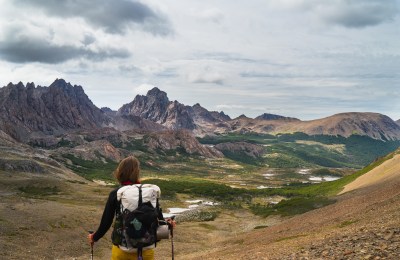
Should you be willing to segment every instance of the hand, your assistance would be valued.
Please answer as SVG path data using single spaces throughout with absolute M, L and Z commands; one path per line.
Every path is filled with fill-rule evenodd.
M 176 223 L 174 219 L 170 218 L 166 218 L 166 222 L 168 223 L 171 228 L 175 228 L 176 227 Z
M 94 242 L 94 238 L 93 240 L 94 233 L 90 233 L 90 235 L 89 233 L 87 237 L 90 245 L 93 245 L 95 241 Z

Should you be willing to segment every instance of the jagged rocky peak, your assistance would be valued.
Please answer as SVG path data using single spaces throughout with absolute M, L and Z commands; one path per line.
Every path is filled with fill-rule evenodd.
M 166 92 L 160 90 L 159 88 L 155 87 L 154 88 L 148 91 L 146 96 L 136 96 L 135 100 L 139 101 L 146 101 L 150 106 L 154 106 L 154 107 L 163 109 L 164 107 L 165 109 L 169 102 L 169 100 Z
M 100 110 L 105 114 L 109 116 L 114 117 L 116 115 L 117 111 L 115 111 L 108 107 L 102 107 Z
M 167 108 L 169 101 L 167 94 L 156 87 L 152 88 L 154 89 L 149 90 L 146 96 L 141 95 L 137 95 L 134 100 L 130 103 L 124 105 L 118 110 L 117 115 L 133 115 L 140 116 L 144 118 L 149 119 L 153 121 L 158 121 L 160 116 L 162 111 L 163 113 Z
M 70 95 L 74 95 L 83 96 L 89 99 L 85 93 L 81 85 L 72 85 L 71 83 L 67 82 L 63 79 L 57 79 L 49 86 L 50 90 L 55 89 L 60 89 L 64 92 Z
M 242 119 L 252 119 L 248 117 L 247 116 L 243 114 L 235 118 L 235 120 Z
M 198 116 L 199 117 L 204 117 L 204 118 L 214 122 L 221 121 L 227 121 L 231 120 L 231 118 L 223 112 L 211 111 L 209 111 L 203 107 L 198 103 L 192 106 L 192 107 L 194 114 Z
M 222 111 L 220 112 L 215 112 L 218 113 L 218 114 L 221 118 L 222 119 L 226 121 L 231 120 L 231 118 Z
M 107 107 L 103 107 L 102 106 L 101 111 L 109 113 L 107 112 L 115 112 L 117 111 L 113 111 L 111 108 Z
M 0 119 L 2 122 L 0 129 L 14 138 L 18 140 L 26 140 L 32 133 L 53 134 L 59 134 L 68 130 L 86 128 L 101 127 L 106 120 L 104 113 L 94 105 L 85 93 L 81 86 L 73 86 L 62 79 L 57 79 L 48 87 L 35 87 L 35 83 L 27 83 L 26 88 L 21 81 L 16 85 L 10 84 L 5 88 L 0 89 Z
M 155 87 L 149 91 L 146 96 L 140 95 L 136 96 L 132 102 L 124 105 L 118 110 L 117 115 L 120 116 L 137 116 L 157 123 L 172 129 L 179 129 L 181 128 L 194 129 L 195 127 L 194 123 L 189 111 L 190 107 L 185 106 L 177 101 L 169 101 L 166 93 Z
M 153 88 L 147 92 L 147 96 L 150 97 L 157 97 L 157 98 L 169 101 L 167 95 L 167 93 L 163 91 L 162 92 L 159 88 L 155 87 Z

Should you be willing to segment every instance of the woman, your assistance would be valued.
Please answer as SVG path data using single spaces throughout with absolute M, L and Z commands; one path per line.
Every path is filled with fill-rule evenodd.
M 122 218 L 121 207 L 121 201 L 120 193 L 117 191 L 122 187 L 119 187 L 110 192 L 102 217 L 101 222 L 96 232 L 88 235 L 89 242 L 92 244 L 102 238 L 111 226 L 113 222 L 114 216 L 116 216 L 112 236 L 113 245 L 112 248 L 112 260 L 121 260 L 136 259 L 138 258 L 136 250 L 127 250 L 121 245 L 121 241 L 125 239 L 122 234 L 121 229 Z M 140 165 L 138 160 L 135 157 L 131 156 L 122 160 L 114 172 L 114 176 L 122 186 L 140 184 Z M 151 245 L 143 248 L 142 254 L 143 260 L 154 260 L 154 244 Z M 149 185 L 145 184 L 146 188 L 152 188 L 157 195 L 157 200 L 160 195 L 160 190 L 158 186 L 154 185 Z M 159 219 L 163 220 L 162 214 L 160 209 Z M 171 227 L 175 225 L 172 220 L 167 220 L 171 223 Z

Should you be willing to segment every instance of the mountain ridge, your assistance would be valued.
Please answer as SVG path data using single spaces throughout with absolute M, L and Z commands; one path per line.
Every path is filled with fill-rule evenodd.
M 302 132 L 311 135 L 337 135 L 347 137 L 355 134 L 368 136 L 374 139 L 383 140 L 400 140 L 400 127 L 399 122 L 379 113 L 365 112 L 353 112 L 341 113 L 319 119 L 304 121 L 294 118 L 265 113 L 255 118 L 250 118 L 244 115 L 232 119 L 223 112 L 209 111 L 197 103 L 191 107 L 168 99 L 167 93 L 156 87 L 148 91 L 146 95 L 137 95 L 132 102 L 122 105 L 116 112 L 109 109 L 96 107 L 85 93 L 82 86 L 71 84 L 62 79 L 56 79 L 49 87 L 35 86 L 34 83 L 29 83 L 25 86 L 21 82 L 15 85 L 11 83 L 0 89 L 0 119 L 3 123 L 0 129 L 15 139 L 25 141 L 33 136 L 61 134 L 67 131 L 83 129 L 93 129 L 105 127 L 112 127 L 120 131 L 124 131 L 132 129 L 142 129 L 148 131 L 174 130 L 185 129 L 189 130 L 196 136 L 235 133 L 250 133 L 273 134 Z

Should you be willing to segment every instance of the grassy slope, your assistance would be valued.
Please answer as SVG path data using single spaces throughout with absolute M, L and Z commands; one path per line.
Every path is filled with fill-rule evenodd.
M 251 206 L 252 211 L 256 214 L 265 216 L 273 214 L 286 215 L 291 215 L 303 213 L 308 211 L 334 202 L 334 196 L 340 192 L 344 187 L 346 185 L 352 182 L 359 177 L 377 167 L 389 159 L 393 158 L 394 154 L 399 153 L 400 149 L 384 157 L 378 159 L 366 167 L 351 175 L 347 176 L 335 181 L 305 186 L 305 187 L 281 189 L 282 193 L 291 194 L 291 199 L 282 201 L 276 205 L 272 206 L 261 206 L 259 205 Z
M 146 176 L 153 177 L 147 181 L 159 185 L 163 191 L 163 195 L 174 200 L 178 194 L 185 194 L 195 197 L 203 197 L 220 201 L 226 206 L 250 208 L 256 214 L 266 216 L 271 214 L 290 215 L 301 213 L 334 202 L 332 196 L 338 193 L 344 186 L 371 169 L 382 163 L 387 157 L 381 158 L 363 169 L 353 174 L 332 182 L 326 182 L 319 184 L 305 184 L 289 185 L 282 188 L 256 190 L 258 189 L 233 188 L 227 185 L 222 177 L 233 174 L 238 176 L 249 175 L 258 167 L 244 163 L 240 163 L 238 168 L 221 166 L 222 164 L 231 165 L 236 162 L 227 160 L 221 160 L 211 163 L 203 158 L 193 157 L 178 151 L 172 151 L 167 155 L 141 153 L 139 156 Z M 266 145 L 267 152 L 284 155 L 275 158 L 275 164 L 279 166 L 289 167 L 308 166 L 320 166 L 335 167 L 352 166 L 368 160 L 377 153 L 392 149 L 397 143 L 386 143 L 359 136 L 348 138 L 325 136 L 308 136 L 304 134 L 282 135 L 276 137 L 268 135 L 249 135 L 222 135 L 217 137 L 200 139 L 204 143 L 215 143 L 233 141 L 246 141 Z M 112 180 L 111 172 L 115 169 L 117 163 L 108 161 L 104 162 L 85 161 L 70 155 L 66 157 L 72 162 L 68 167 L 88 179 L 101 179 Z M 253 202 L 262 200 L 272 195 L 279 195 L 289 198 L 275 205 Z M 363 153 L 367 156 L 360 156 L 362 150 L 367 151 L 374 149 L 374 153 Z M 274 164 L 267 156 L 266 161 Z M 343 153 L 343 146 L 347 152 Z M 353 152 L 351 157 L 349 151 Z M 136 147 L 132 146 L 132 150 Z
M 370 163 L 378 157 L 390 153 L 400 146 L 400 141 L 384 141 L 375 140 L 365 136 L 353 135 L 348 138 L 337 136 L 333 136 L 319 135 L 311 136 L 301 133 L 296 133 L 292 134 L 284 134 L 275 136 L 258 134 L 246 134 L 240 135 L 236 134 L 216 135 L 218 136 L 200 138 L 199 141 L 205 144 L 216 144 L 226 142 L 234 142 L 241 141 L 248 142 L 265 146 L 266 156 L 255 163 L 253 158 L 242 157 L 242 162 L 246 162 L 254 164 L 267 164 L 271 167 L 276 168 L 310 167 L 343 167 L 360 168 Z M 237 157 L 226 154 L 235 160 Z

